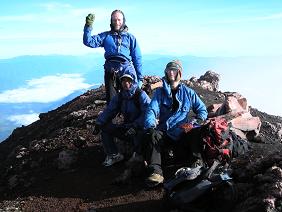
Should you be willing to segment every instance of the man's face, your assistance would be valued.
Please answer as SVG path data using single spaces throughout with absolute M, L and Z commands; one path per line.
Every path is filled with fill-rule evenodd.
M 119 12 L 115 12 L 112 16 L 111 18 L 112 22 L 112 24 L 114 28 L 115 31 L 119 31 L 123 24 L 123 15 Z
M 132 83 L 132 79 L 131 79 L 127 77 L 123 77 L 121 82 L 123 90 L 130 90 Z
M 178 70 L 176 69 L 168 69 L 166 70 L 167 76 L 169 81 L 175 81 L 177 78 Z

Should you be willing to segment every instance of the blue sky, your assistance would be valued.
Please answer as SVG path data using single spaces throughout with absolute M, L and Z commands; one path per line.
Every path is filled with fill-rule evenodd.
M 93 32 L 96 33 L 108 30 L 110 13 L 117 8 L 123 10 L 127 19 L 127 23 L 130 32 L 136 36 L 144 54 L 156 53 L 160 54 L 189 55 L 213 57 L 220 56 L 265 56 L 282 55 L 282 0 L 272 0 L 226 1 L 220 0 L 211 1 L 205 0 L 193 1 L 189 0 L 181 1 L 106 1 L 79 1 L 75 0 L 71 1 L 64 0 L 56 1 L 41 1 L 31 0 L 27 1 L 14 0 L 1 2 L 0 13 L 0 58 L 7 58 L 22 55 L 69 54 L 73 55 L 97 52 L 102 53 L 101 49 L 92 49 L 85 47 L 82 43 L 82 33 L 85 17 L 88 13 L 95 13 L 96 17 Z
M 137 39 L 143 54 L 163 54 L 175 56 L 190 55 L 201 57 L 227 57 L 256 56 L 269 57 L 278 56 L 282 57 L 282 0 L 238 0 L 234 1 L 220 0 L 199 0 L 167 1 L 161 0 L 125 1 L 98 1 L 93 0 L 89 1 L 77 0 L 44 1 L 32 0 L 25 1 L 19 0 L 1 1 L 0 14 L 0 59 L 9 58 L 24 55 L 47 55 L 51 54 L 68 55 L 100 54 L 104 53 L 103 49 L 92 49 L 83 45 L 82 41 L 83 27 L 87 13 L 95 13 L 96 17 L 93 33 L 98 33 L 109 30 L 111 12 L 116 9 L 121 9 L 125 14 L 129 30 Z M 282 89 L 280 81 L 282 72 L 282 62 L 273 64 L 269 63 L 259 67 L 249 61 L 249 64 L 223 65 L 218 65 L 214 71 L 223 75 L 221 91 L 237 91 L 246 96 L 252 106 L 268 113 L 282 116 L 282 102 L 278 91 Z M 57 75 L 55 76 L 45 76 L 27 81 L 25 86 L 11 89 L 0 93 L 0 102 L 22 103 L 35 102 L 51 102 L 62 98 L 77 90 L 90 88 L 90 84 L 85 83 L 85 79 L 78 75 Z M 38 117 L 31 110 L 26 116 L 28 122 Z M 25 119 L 20 115 L 11 117 L 11 120 L 18 121 Z M 275 100 L 275 104 L 270 104 Z

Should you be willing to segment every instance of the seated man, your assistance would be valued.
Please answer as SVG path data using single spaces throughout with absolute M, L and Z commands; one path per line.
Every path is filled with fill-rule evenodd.
M 161 165 L 161 150 L 164 144 L 173 145 L 184 144 L 184 148 L 190 149 L 189 151 L 196 155 L 200 155 L 201 148 L 198 142 L 192 142 L 185 139 L 185 133 L 187 129 L 187 123 L 195 123 L 195 121 L 202 122 L 207 118 L 207 111 L 206 107 L 195 91 L 180 82 L 181 77 L 183 70 L 182 64 L 178 60 L 167 63 L 165 70 L 165 76 L 162 80 L 163 86 L 157 89 L 153 95 L 152 100 L 147 109 L 145 116 L 145 136 L 147 143 L 145 153 L 145 158 L 151 173 L 147 180 L 148 186 L 156 186 L 164 181 Z M 196 115 L 195 120 L 189 120 L 188 115 L 191 108 Z
M 119 153 L 116 145 L 114 141 L 114 136 L 122 140 L 129 140 L 133 142 L 134 150 L 137 154 L 141 154 L 141 145 L 138 139 L 142 136 L 135 136 L 141 133 L 144 127 L 144 112 L 150 102 L 150 99 L 146 92 L 138 88 L 137 84 L 133 80 L 134 78 L 130 69 L 130 65 L 124 72 L 120 79 L 122 87 L 121 92 L 114 96 L 103 112 L 99 115 L 96 122 L 95 130 L 97 134 L 101 128 L 102 131 L 101 136 L 104 149 L 106 154 L 106 158 L 102 165 L 106 166 L 110 166 L 124 159 L 124 156 L 120 153 Z M 118 113 L 124 116 L 124 122 L 121 124 L 113 124 L 112 121 Z

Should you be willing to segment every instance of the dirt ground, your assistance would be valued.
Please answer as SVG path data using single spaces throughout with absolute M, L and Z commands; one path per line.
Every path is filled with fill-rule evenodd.
M 171 210 L 168 206 L 165 196 L 165 191 L 162 186 L 152 189 L 147 188 L 144 183 L 145 171 L 133 177 L 124 184 L 117 184 L 113 181 L 126 169 L 126 163 L 120 163 L 112 167 L 105 167 L 101 165 L 105 156 L 98 136 L 92 136 L 93 121 L 97 116 L 98 112 L 104 108 L 105 104 L 99 100 L 105 100 L 104 87 L 89 91 L 55 110 L 40 115 L 40 120 L 30 125 L 17 128 L 9 138 L 0 144 L 0 211 L 79 211 L 83 212 L 106 211 L 155 211 L 181 211 L 179 210 Z M 263 122 L 261 132 L 262 140 L 255 142 L 251 142 L 251 149 L 248 156 L 234 160 L 232 166 L 234 170 L 234 180 L 238 186 L 239 197 L 235 205 L 230 211 L 282 211 L 282 186 L 282 171 L 281 138 L 277 137 L 274 127 L 282 123 L 281 117 L 274 116 L 252 109 L 252 115 L 260 117 Z M 207 105 L 214 103 L 222 102 L 222 93 L 207 91 L 199 88 L 195 88 Z M 58 155 L 65 150 L 71 151 L 72 161 L 69 166 L 61 168 L 58 164 Z M 217 211 L 216 207 L 207 211 Z

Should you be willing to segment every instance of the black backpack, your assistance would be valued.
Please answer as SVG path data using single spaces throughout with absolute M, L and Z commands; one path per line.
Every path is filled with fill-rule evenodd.
M 215 160 L 213 164 L 210 168 L 198 167 L 194 168 L 184 167 L 178 170 L 172 178 L 164 183 L 164 187 L 166 191 L 166 202 L 167 206 L 171 209 L 179 209 L 182 211 L 224 211 L 230 211 L 230 209 L 236 202 L 238 197 L 238 193 L 235 185 L 230 175 L 231 170 L 221 165 L 221 162 Z
M 230 132 L 232 139 L 233 143 L 232 150 L 232 156 L 235 157 L 241 156 L 246 154 L 249 150 L 249 145 L 248 141 L 245 140 L 240 137 L 232 131 L 230 131 Z

